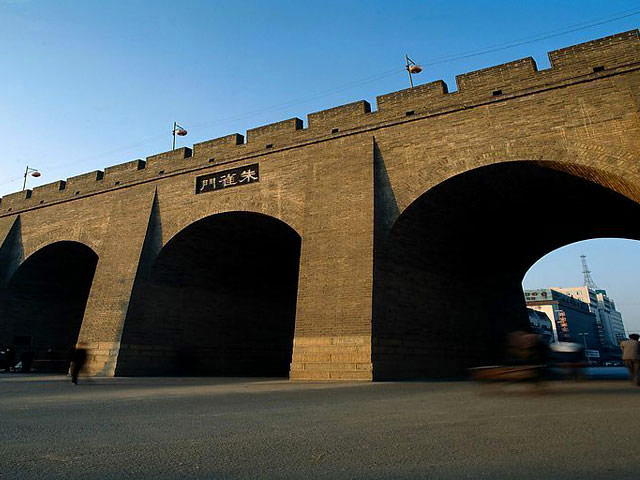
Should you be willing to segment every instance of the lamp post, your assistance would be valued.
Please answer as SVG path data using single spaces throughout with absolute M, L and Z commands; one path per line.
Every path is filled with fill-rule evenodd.
M 181 136 L 186 136 L 188 131 L 181 126 L 174 122 L 173 124 L 172 135 L 173 137 L 172 150 L 175 150 L 176 140 L 176 135 Z
M 590 335 L 588 334 L 590 333 L 586 333 L 582 332 L 584 333 L 578 333 L 579 336 L 582 336 L 583 342 L 584 342 L 585 354 L 588 364 L 590 362 L 590 358 L 587 352 L 588 352 L 587 344 L 586 340 L 586 336 Z
M 412 75 L 420 73 L 422 70 L 422 66 L 418 65 L 411 59 L 405 54 L 406 69 L 408 73 L 410 82 L 410 88 L 414 88 L 413 87 Z
M 26 188 L 27 177 L 30 172 L 32 177 L 36 177 L 36 178 L 42 175 L 39 170 L 27 166 L 25 170 L 24 177 L 23 187 L 22 191 L 24 191 Z

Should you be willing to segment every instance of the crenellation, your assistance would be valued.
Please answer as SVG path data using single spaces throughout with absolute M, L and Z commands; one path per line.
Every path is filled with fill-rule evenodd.
M 199 143 L 193 144 L 193 157 L 203 157 L 212 158 L 221 157 L 225 158 L 234 154 L 237 152 L 237 146 L 244 144 L 244 136 L 237 133 L 228 135 Z
M 505 94 L 520 90 L 535 81 L 538 70 L 535 60 L 531 57 L 528 57 L 500 65 L 474 71 L 456 76 L 456 82 L 458 90 L 462 93 L 483 96 L 489 96 L 499 91 Z
M 617 67 L 640 62 L 640 39 L 639 30 L 633 30 L 549 52 L 548 56 L 553 69 L 572 75 L 584 75 L 594 73 L 594 68 L 602 67 L 606 70 Z
M 69 190 L 74 195 L 81 193 L 90 192 L 100 189 L 103 185 L 102 181 L 104 177 L 104 171 L 100 170 L 96 170 L 91 172 L 71 177 L 66 180 L 65 190 Z
M 145 170 L 154 170 L 150 172 L 155 175 L 157 168 L 163 169 L 169 168 L 174 169 L 179 168 L 179 165 L 172 165 L 172 163 L 192 157 L 192 150 L 188 147 L 183 147 L 153 155 L 146 158 L 146 163 Z
M 307 116 L 308 128 L 310 132 L 315 132 L 327 134 L 333 132 L 333 133 L 367 123 L 367 119 L 363 117 L 371 112 L 371 105 L 366 101 L 362 100 L 344 105 L 312 113 Z
M 41 199 L 47 200 L 56 196 L 61 191 L 65 190 L 66 186 L 66 181 L 62 180 L 58 180 L 58 181 L 34 187 L 33 190 L 33 197 L 36 199 L 43 200 Z
M 128 172 L 140 170 L 144 169 L 146 164 L 145 160 L 139 159 L 131 161 L 108 167 L 105 168 L 104 172 L 106 178 L 110 178 L 115 175 L 119 174 L 123 172 Z
M 369 103 L 363 100 L 312 113 L 307 116 L 308 128 L 304 129 L 302 120 L 296 117 L 247 130 L 246 137 L 237 133 L 194 144 L 193 149 L 184 147 L 150 156 L 145 160 L 139 159 L 108 167 L 103 171 L 95 171 L 35 188 L 32 196 L 39 201 L 58 198 L 60 190 L 67 196 L 111 188 L 121 183 L 147 179 L 179 170 L 222 160 L 227 161 L 249 154 L 253 155 L 271 149 L 278 149 L 303 141 L 311 141 L 356 128 L 365 128 L 374 124 L 418 115 L 433 114 L 459 108 L 469 108 L 480 103 L 503 98 L 507 100 L 514 95 L 535 92 L 536 89 L 548 88 L 588 76 L 594 78 L 617 69 L 640 64 L 640 32 L 633 30 L 550 52 L 551 69 L 538 70 L 535 60 L 529 57 L 499 65 L 462 74 L 456 77 L 457 91 L 449 94 L 448 85 L 441 80 L 386 94 L 377 97 L 377 111 L 373 112 Z M 9 202 L 14 210 L 22 201 L 24 209 L 30 205 L 28 195 L 18 191 L 0 200 L 3 211 Z
M 111 186 L 118 185 L 123 182 L 132 181 L 138 179 L 139 177 L 138 171 L 144 170 L 146 166 L 146 162 L 140 158 L 132 161 L 127 162 L 105 168 L 104 172 L 105 182 L 105 186 Z
M 447 84 L 443 80 L 438 80 L 411 88 L 383 95 L 377 97 L 377 103 L 378 111 L 383 114 L 400 113 L 404 115 L 408 112 L 417 112 L 433 106 L 433 104 L 439 104 L 447 98 L 448 90 Z
M 2 213 L 14 210 L 18 207 L 24 206 L 24 202 L 30 198 L 31 194 L 31 190 L 23 190 L 21 191 L 5 195 L 1 199 L 0 206 Z
M 252 147 L 264 148 L 268 145 L 274 145 L 274 142 L 278 142 L 280 147 L 282 143 L 289 143 L 293 140 L 295 135 L 298 131 L 303 129 L 303 121 L 299 118 L 295 117 L 286 120 L 262 126 L 247 130 L 246 134 L 247 144 L 252 144 Z M 265 143 L 261 147 L 259 143 Z

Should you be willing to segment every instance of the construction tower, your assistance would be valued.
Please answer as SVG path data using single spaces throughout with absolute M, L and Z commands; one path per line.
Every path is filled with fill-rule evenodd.
M 591 289 L 595 291 L 598 288 L 591 276 L 591 272 L 588 267 L 585 254 L 580 256 L 582 262 L 584 281 L 584 285 Z

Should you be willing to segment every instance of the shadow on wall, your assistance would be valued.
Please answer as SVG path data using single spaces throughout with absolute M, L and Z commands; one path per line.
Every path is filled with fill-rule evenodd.
M 502 359 L 504 338 L 507 332 L 528 326 L 521 283 L 524 275 L 531 265 L 548 252 L 575 241 L 599 237 L 614 237 L 640 239 L 640 205 L 601 185 L 554 168 L 535 162 L 509 162 L 480 168 L 455 176 L 424 193 L 401 214 L 390 229 L 381 234 L 388 237 L 377 243 L 384 248 L 377 249 L 374 283 L 373 358 L 375 379 L 454 376 L 463 374 L 468 367 L 495 362 Z

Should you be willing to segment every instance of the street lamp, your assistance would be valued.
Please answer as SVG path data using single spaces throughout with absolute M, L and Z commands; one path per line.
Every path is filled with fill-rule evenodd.
M 420 73 L 422 70 L 422 66 L 418 65 L 411 59 L 405 53 L 406 69 L 407 71 L 409 76 L 410 84 L 410 88 L 414 88 L 413 87 L 412 75 Z
M 22 190 L 24 191 L 26 187 L 27 177 L 30 172 L 31 176 L 36 177 L 36 178 L 41 176 L 41 174 L 37 169 L 33 168 L 27 166 L 25 170 L 24 177 L 23 188 Z
M 181 136 L 186 136 L 188 131 L 181 126 L 174 122 L 172 131 L 173 141 L 172 146 L 172 150 L 175 150 L 176 139 L 176 135 Z
M 590 363 L 590 358 L 588 354 L 588 350 L 587 346 L 586 337 L 587 335 L 588 337 L 589 333 L 578 333 L 578 336 L 582 336 L 584 344 L 585 351 L 585 355 L 588 363 L 589 361 Z

